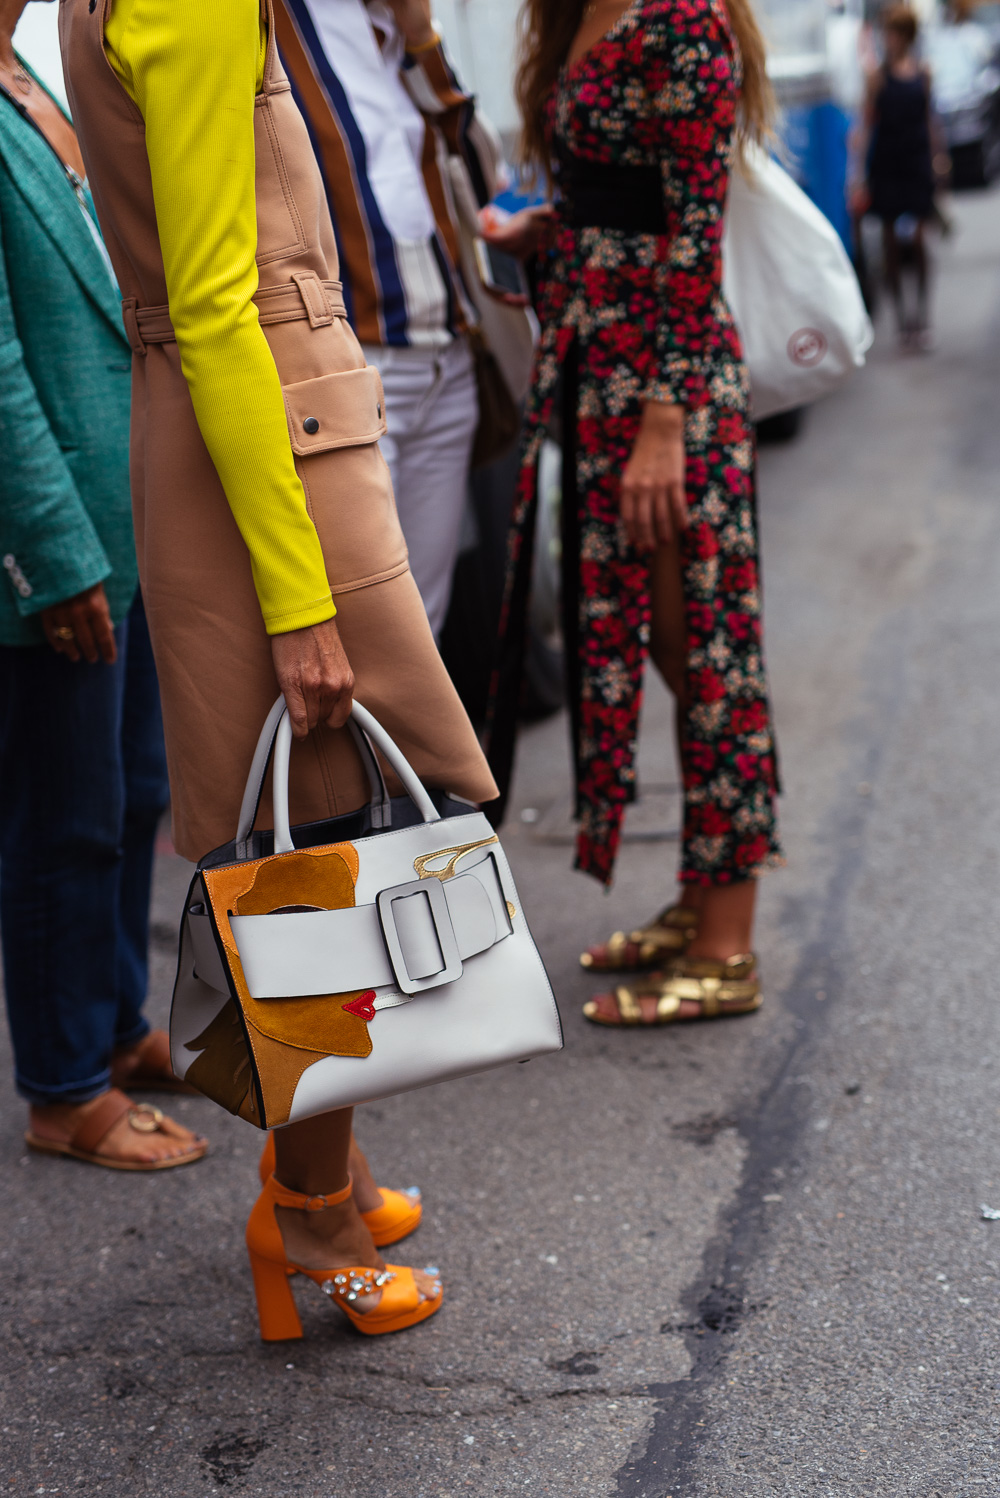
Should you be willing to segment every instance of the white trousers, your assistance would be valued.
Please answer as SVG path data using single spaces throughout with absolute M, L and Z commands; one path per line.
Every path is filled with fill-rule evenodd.
M 366 346 L 365 358 L 379 369 L 384 389 L 388 430 L 379 445 L 391 472 L 397 508 L 409 552 L 411 570 L 419 589 L 435 638 L 440 634 L 447 612 L 462 526 L 472 445 L 479 416 L 473 357 L 466 339 L 460 338 L 441 348 Z

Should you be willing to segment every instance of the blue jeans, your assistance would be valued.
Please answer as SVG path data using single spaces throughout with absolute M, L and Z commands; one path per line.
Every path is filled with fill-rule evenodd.
M 33 1104 L 85 1102 L 109 1087 L 112 1052 L 140 1040 L 150 1028 L 141 1014 L 147 988 L 149 906 L 155 836 L 168 796 L 158 686 L 145 617 L 139 598 L 117 631 L 118 659 L 114 665 L 73 663 L 47 646 L 0 648 L 0 925 L 7 1010 L 13 1043 L 18 1091 Z

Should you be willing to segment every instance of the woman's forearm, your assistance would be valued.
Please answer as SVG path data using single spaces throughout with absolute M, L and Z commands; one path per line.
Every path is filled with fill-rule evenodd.
M 172 322 L 197 421 L 250 555 L 254 580 L 266 628 L 273 635 L 320 622 L 335 614 L 322 551 L 294 463 L 279 376 L 252 299 L 257 288 L 254 111 L 263 62 L 258 0 L 126 0 L 116 0 L 105 36 L 111 61 L 143 117 Z

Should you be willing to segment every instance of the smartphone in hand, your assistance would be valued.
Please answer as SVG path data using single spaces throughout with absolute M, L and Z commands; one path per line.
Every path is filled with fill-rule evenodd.
M 493 246 L 481 237 L 476 237 L 473 242 L 477 267 L 481 279 L 486 289 L 497 295 L 508 294 L 526 298 L 530 292 L 522 263 L 514 256 Z

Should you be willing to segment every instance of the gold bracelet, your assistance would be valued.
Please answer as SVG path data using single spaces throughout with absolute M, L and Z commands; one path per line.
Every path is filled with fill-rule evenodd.
M 439 46 L 442 39 L 440 33 L 433 29 L 431 38 L 427 41 L 414 45 L 407 43 L 405 49 L 408 54 L 412 56 L 416 56 L 433 50 Z

